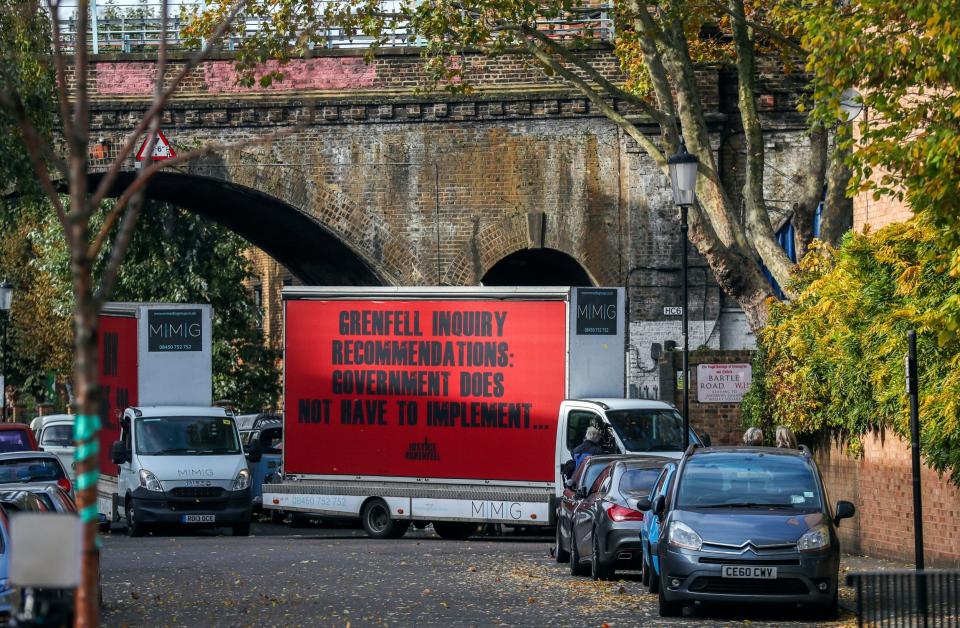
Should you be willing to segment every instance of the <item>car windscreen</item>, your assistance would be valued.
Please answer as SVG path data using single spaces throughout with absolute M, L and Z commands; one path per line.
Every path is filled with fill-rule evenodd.
M 25 430 L 6 430 L 0 431 L 0 453 L 20 451 L 28 451 L 32 449 L 29 439 Z
M 622 475 L 619 484 L 619 490 L 621 494 L 649 495 L 660 474 L 661 469 L 657 468 L 647 469 L 637 468 L 635 469 L 627 469 Z
M 70 447 L 74 446 L 73 435 L 73 425 L 64 424 L 62 425 L 51 425 L 44 429 L 41 435 L 40 446 Z
M 241 453 L 233 420 L 223 417 L 200 417 L 178 416 L 176 417 L 147 417 L 135 419 L 135 433 L 136 449 L 138 454 L 151 456 L 172 455 L 228 455 Z
M 0 484 L 39 482 L 54 482 L 64 477 L 64 471 L 58 460 L 51 458 L 22 458 L 16 459 L 0 460 Z
M 820 488 L 813 470 L 803 458 L 791 456 L 758 453 L 711 454 L 691 457 L 685 463 L 677 492 L 676 508 L 770 507 L 787 508 L 803 510 L 821 510 Z
M 673 409 L 628 409 L 626 410 L 608 410 L 606 414 L 611 425 L 628 452 L 683 451 L 683 423 L 681 415 Z

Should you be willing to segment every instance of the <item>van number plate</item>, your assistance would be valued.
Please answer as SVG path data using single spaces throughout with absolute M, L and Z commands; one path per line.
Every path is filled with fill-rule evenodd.
M 722 565 L 722 577 L 727 578 L 764 579 L 777 579 L 777 567 L 759 566 Z
M 210 514 L 208 515 L 182 515 L 182 523 L 215 523 L 215 515 Z

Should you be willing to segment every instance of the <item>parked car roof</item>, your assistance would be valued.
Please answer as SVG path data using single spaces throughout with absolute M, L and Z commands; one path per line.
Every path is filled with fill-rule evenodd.
M 0 460 L 15 459 L 25 459 L 40 458 L 53 459 L 59 462 L 59 458 L 54 453 L 42 451 L 21 451 L 17 452 L 10 452 L 0 453 Z
M 76 415 L 66 414 L 54 414 L 50 415 L 38 416 L 31 420 L 30 425 L 30 429 L 37 431 L 47 424 L 58 421 L 74 421 Z
M 12 445 L 16 447 L 19 445 L 25 445 L 25 448 L 17 449 L 12 449 L 9 451 L 30 451 L 39 449 L 33 431 L 29 429 L 26 424 L 18 423 L 0 423 L 0 432 L 19 432 L 21 435 L 19 443 L 15 442 L 17 436 L 10 434 L 5 437 L 0 437 L 0 449 L 5 449 Z
M 740 453 L 745 454 L 754 454 L 761 453 L 765 455 L 777 455 L 799 457 L 809 457 L 809 451 L 805 448 L 782 448 L 763 446 L 753 446 L 733 445 L 731 446 L 699 447 L 695 447 L 691 453 L 698 456 L 702 455 Z
M 584 398 L 567 400 L 593 404 L 609 410 L 646 409 L 675 409 L 673 405 L 663 401 L 640 399 L 597 398 Z
M 675 462 L 674 458 L 659 456 L 648 456 L 642 455 L 640 456 L 633 455 L 629 456 L 624 456 L 622 460 L 613 461 L 620 464 L 628 468 L 661 468 L 670 462 Z

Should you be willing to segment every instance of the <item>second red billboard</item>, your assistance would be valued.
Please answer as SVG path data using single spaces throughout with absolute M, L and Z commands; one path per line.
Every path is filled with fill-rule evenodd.
M 285 303 L 285 401 L 284 472 L 293 474 L 552 481 L 557 413 L 565 392 L 566 304 L 562 301 L 411 300 L 407 301 L 341 300 L 290 300 Z

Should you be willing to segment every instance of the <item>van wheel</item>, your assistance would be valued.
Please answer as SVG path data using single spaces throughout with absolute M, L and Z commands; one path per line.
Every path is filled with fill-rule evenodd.
M 476 530 L 476 524 L 468 523 L 446 522 L 433 522 L 434 531 L 443 539 L 448 540 L 467 540 Z
M 361 515 L 362 525 L 369 537 L 381 539 L 399 538 L 404 535 L 410 524 L 410 520 L 397 520 L 392 518 L 389 507 L 384 500 L 378 498 L 369 501 L 364 505 Z
M 567 563 L 570 559 L 570 555 L 569 551 L 563 548 L 562 545 L 561 523 L 558 521 L 556 528 L 555 553 L 555 558 L 557 563 Z
M 126 529 L 128 537 L 139 537 L 143 536 L 145 531 L 143 525 L 135 520 L 135 512 L 131 505 L 130 501 L 128 500 L 125 506 L 125 514 L 127 525 Z

